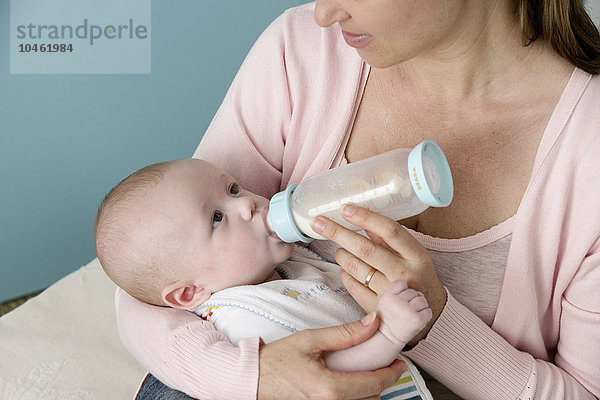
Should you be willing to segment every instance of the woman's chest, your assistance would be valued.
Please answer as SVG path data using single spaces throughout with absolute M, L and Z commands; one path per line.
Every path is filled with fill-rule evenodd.
M 344 154 L 349 163 L 398 148 L 411 148 L 427 138 L 436 141 L 444 151 L 451 167 L 455 189 L 453 203 L 447 208 L 430 208 L 420 215 L 401 221 L 406 226 L 432 236 L 447 238 L 466 237 L 486 230 L 506 220 L 516 213 L 529 181 L 538 146 L 551 111 L 546 112 L 515 110 L 487 110 L 489 117 L 477 112 L 457 115 L 438 115 L 430 109 L 419 110 L 409 105 L 387 106 L 366 89 Z

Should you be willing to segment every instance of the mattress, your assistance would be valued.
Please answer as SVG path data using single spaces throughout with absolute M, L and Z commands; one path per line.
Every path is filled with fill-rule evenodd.
M 94 259 L 90 263 L 65 277 L 19 307 L 0 318 L 0 400 L 87 399 L 130 399 L 134 397 L 138 387 L 146 372 L 130 355 L 118 337 L 114 312 L 114 298 L 115 286 L 101 269 L 98 259 Z

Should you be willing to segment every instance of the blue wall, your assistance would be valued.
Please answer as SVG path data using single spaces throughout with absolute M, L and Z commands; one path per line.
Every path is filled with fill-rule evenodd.
M 46 287 L 95 257 L 93 242 L 93 223 L 96 209 L 103 195 L 122 178 L 142 166 L 155 161 L 191 156 L 214 114 L 245 55 L 262 30 L 285 9 L 306 2 L 297 0 L 221 0 L 217 1 L 183 0 L 152 0 L 152 62 L 151 75 L 9 75 L 9 0 L 0 0 L 0 136 L 0 301 L 17 297 Z

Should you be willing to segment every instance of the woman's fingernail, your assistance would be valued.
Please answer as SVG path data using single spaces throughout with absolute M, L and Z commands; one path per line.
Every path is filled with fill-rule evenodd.
M 347 204 L 343 209 L 343 215 L 348 216 L 353 216 L 356 211 L 356 207 L 353 205 Z
M 325 226 L 325 221 L 317 217 L 313 222 L 312 225 L 313 230 L 318 233 L 322 232 L 324 230 Z
M 373 310 L 372 312 L 368 314 L 362 319 L 361 320 L 361 324 L 362 322 L 363 326 L 367 326 L 371 324 L 375 320 L 376 314 L 375 310 L 374 312 Z

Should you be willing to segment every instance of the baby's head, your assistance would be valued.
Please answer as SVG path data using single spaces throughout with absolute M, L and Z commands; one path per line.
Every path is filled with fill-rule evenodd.
M 101 264 L 108 275 L 116 284 L 135 298 L 150 304 L 193 310 L 208 299 L 212 293 L 233 286 L 261 283 L 275 277 L 274 267 L 290 256 L 293 246 L 283 242 L 269 230 L 266 224 L 268 199 L 245 190 L 230 176 L 206 161 L 195 159 L 183 159 L 148 165 L 124 179 L 105 196 L 99 208 L 95 226 L 95 240 L 97 253 Z

